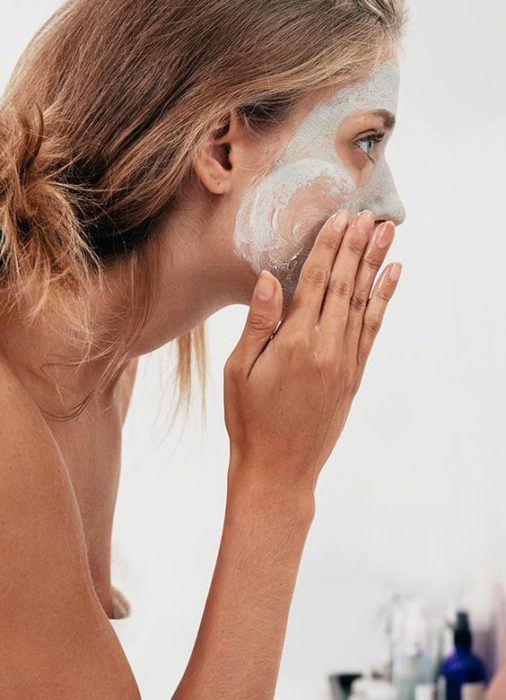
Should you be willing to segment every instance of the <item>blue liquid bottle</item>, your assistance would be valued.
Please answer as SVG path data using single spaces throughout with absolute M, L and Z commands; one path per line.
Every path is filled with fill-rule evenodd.
M 440 674 L 445 680 L 445 700 L 462 700 L 461 690 L 463 685 L 485 683 L 486 679 L 486 672 L 483 662 L 472 651 L 472 633 L 470 627 L 468 614 L 464 612 L 458 612 L 456 622 L 453 627 L 455 648 L 454 653 L 442 662 L 440 668 Z

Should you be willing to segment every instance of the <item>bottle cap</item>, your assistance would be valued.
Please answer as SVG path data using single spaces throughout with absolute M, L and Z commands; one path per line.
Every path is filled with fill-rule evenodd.
M 453 626 L 454 634 L 454 639 L 456 647 L 470 650 L 472 646 L 472 635 L 470 626 L 468 613 L 464 611 L 457 611 L 456 620 Z

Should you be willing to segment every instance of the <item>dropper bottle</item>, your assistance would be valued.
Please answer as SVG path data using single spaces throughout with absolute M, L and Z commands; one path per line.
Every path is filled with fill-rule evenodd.
M 459 611 L 453 626 L 455 651 L 440 664 L 440 675 L 444 678 L 445 700 L 463 700 L 463 686 L 473 685 L 477 689 L 484 686 L 486 679 L 486 671 L 483 663 L 479 657 L 472 653 L 472 634 L 467 612 Z

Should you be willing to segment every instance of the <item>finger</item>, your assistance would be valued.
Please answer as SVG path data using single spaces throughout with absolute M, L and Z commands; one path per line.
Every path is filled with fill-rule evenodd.
M 364 317 L 374 280 L 383 262 L 395 236 L 395 226 L 393 222 L 389 221 L 380 224 L 376 229 L 360 263 L 356 277 L 354 290 L 351 298 L 347 326 L 345 330 L 348 346 L 356 357 Z
M 246 371 L 248 375 L 252 367 L 268 343 L 277 326 L 281 316 L 283 295 L 280 283 L 269 271 L 263 270 L 259 276 L 253 293 L 247 318 L 240 338 L 233 353 L 234 357 Z
M 359 342 L 357 358 L 360 367 L 364 367 L 375 339 L 381 327 L 386 308 L 396 289 L 402 270 L 402 263 L 393 263 L 386 268 L 375 286 L 364 315 L 362 330 Z
M 285 320 L 285 326 L 289 316 L 297 315 L 297 326 L 304 325 L 314 327 L 319 319 L 323 300 L 331 269 L 340 246 L 348 223 L 348 213 L 341 209 L 334 216 L 329 218 L 322 227 L 308 256 L 304 262 L 290 308 L 289 314 Z
M 334 348 L 342 338 L 346 327 L 349 311 L 350 299 L 354 289 L 356 273 L 374 223 L 372 211 L 366 210 L 359 214 L 351 221 L 335 259 L 331 272 L 326 291 L 320 320 L 320 324 Z

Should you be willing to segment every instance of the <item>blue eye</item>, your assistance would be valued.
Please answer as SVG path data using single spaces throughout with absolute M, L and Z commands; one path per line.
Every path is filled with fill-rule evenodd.
M 360 139 L 356 143 L 358 147 L 368 158 L 372 160 L 371 155 L 374 149 L 375 145 L 383 140 L 385 134 L 377 132 L 378 133 L 371 134 Z

